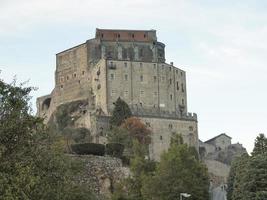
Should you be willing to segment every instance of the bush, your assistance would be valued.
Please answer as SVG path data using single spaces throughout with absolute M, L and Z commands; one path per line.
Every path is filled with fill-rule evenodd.
M 90 131 L 86 128 L 74 128 L 76 129 L 72 129 L 72 132 L 71 137 L 75 142 L 76 143 L 82 143 L 87 142 L 87 143 L 92 141 L 92 137 Z
M 129 166 L 130 164 L 130 158 L 126 156 L 122 156 L 121 158 L 123 166 Z
M 71 145 L 71 147 L 72 151 L 76 153 L 76 154 L 83 155 L 91 155 L 89 154 L 103 156 L 105 153 L 105 146 L 103 144 L 87 143 L 83 143 L 81 144 L 75 144 Z
M 124 148 L 124 145 L 117 143 L 108 143 L 110 144 L 106 144 L 106 154 L 112 156 L 120 158 L 122 157 Z

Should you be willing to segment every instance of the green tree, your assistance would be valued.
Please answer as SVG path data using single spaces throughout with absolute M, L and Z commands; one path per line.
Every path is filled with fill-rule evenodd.
M 242 195 L 244 194 L 240 193 L 240 192 L 244 186 L 243 184 L 244 182 L 244 177 L 247 172 L 247 166 L 249 159 L 249 158 L 248 154 L 244 154 L 239 157 L 235 158 L 231 164 L 231 167 L 228 179 L 227 190 L 227 199 L 232 200 L 238 199 L 242 199 L 243 198 Z
M 116 200 L 124 199 L 127 200 L 144 200 L 141 190 L 143 185 L 143 178 L 150 173 L 152 173 L 155 169 L 156 163 L 153 161 L 148 159 L 147 154 L 147 147 L 136 139 L 134 139 L 133 144 L 133 154 L 131 158 L 130 163 L 131 176 L 127 178 L 117 185 L 116 185 L 114 194 L 113 195 L 113 199 Z
M 144 179 L 142 190 L 143 197 L 147 200 L 151 199 L 156 200 L 169 200 L 178 199 L 180 194 L 184 192 L 189 193 L 192 195 L 189 199 L 201 200 L 208 199 L 209 195 L 208 196 L 209 181 L 206 167 L 197 159 L 196 159 L 195 155 L 186 144 L 181 144 L 182 142 L 181 136 L 176 136 L 172 139 L 170 147 L 168 151 L 162 154 L 160 162 L 157 167 L 155 173 L 147 176 Z
M 257 154 L 259 155 L 252 156 L 249 161 L 248 163 L 246 172 L 243 177 L 242 182 L 242 186 L 241 190 L 243 195 L 243 199 L 247 199 L 248 198 L 252 200 L 260 200 L 267 199 L 267 158 L 266 154 Z M 238 192 L 237 190 L 236 193 Z
M 234 161 L 232 165 L 228 182 L 228 199 L 233 200 L 248 200 L 246 199 L 255 200 L 260 200 L 267 199 L 267 166 L 266 143 L 266 139 L 264 135 L 260 134 L 255 141 L 255 146 L 253 151 L 252 156 L 244 155 Z
M 259 134 L 255 140 L 255 143 L 254 148 L 252 154 L 254 156 L 260 154 L 266 154 L 267 152 L 267 139 L 264 134 Z
M 114 104 L 114 109 L 112 113 L 111 119 L 110 120 L 110 124 L 113 126 L 120 126 L 124 121 L 126 119 L 132 116 L 131 110 L 130 109 L 127 103 L 124 101 L 119 97 Z
M 20 86 L 16 86 L 15 83 L 11 84 L 7 84 L 0 80 L 0 199 L 11 200 L 24 200 L 37 199 L 48 200 L 70 199 L 75 200 L 77 195 L 76 191 L 79 190 L 79 195 L 90 199 L 94 199 L 90 191 L 85 187 L 79 187 L 73 180 L 74 173 L 77 169 L 72 161 L 62 154 L 62 148 L 54 141 L 57 141 L 52 135 L 48 133 L 40 118 L 37 118 L 31 115 L 31 110 L 28 104 L 30 98 L 29 94 L 33 88 Z

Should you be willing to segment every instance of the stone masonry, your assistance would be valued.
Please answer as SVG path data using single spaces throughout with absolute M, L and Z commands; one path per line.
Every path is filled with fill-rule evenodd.
M 165 61 L 165 45 L 157 40 L 156 30 L 118 30 L 96 29 L 96 33 L 95 38 L 88 40 L 84 43 L 61 52 L 56 55 L 55 87 L 50 94 L 37 99 L 38 116 L 45 118 L 45 122 L 48 122 L 51 116 L 60 105 L 78 100 L 84 100 L 88 102 L 87 106 L 82 117 L 79 121 L 78 127 L 84 127 L 90 130 L 96 143 L 105 143 L 105 137 L 102 133 L 107 127 L 108 119 L 113 109 L 113 104 L 119 96 L 129 105 L 134 115 L 142 119 L 152 131 L 152 143 L 150 147 L 150 154 L 151 158 L 158 160 L 161 153 L 169 147 L 169 143 L 171 138 L 174 133 L 182 134 L 185 142 L 192 146 L 199 147 L 198 141 L 197 115 L 188 113 L 187 106 L 186 72 L 174 66 L 173 63 L 167 64 Z

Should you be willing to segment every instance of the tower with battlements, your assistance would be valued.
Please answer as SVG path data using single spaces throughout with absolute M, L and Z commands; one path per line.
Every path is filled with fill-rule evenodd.
M 113 103 L 120 97 L 128 104 L 131 109 L 133 114 L 141 119 L 152 131 L 152 142 L 150 146 L 150 154 L 151 158 L 158 160 L 162 152 L 168 149 L 171 137 L 176 133 L 182 134 L 185 142 L 198 149 L 198 141 L 197 118 L 196 114 L 188 113 L 187 109 L 186 72 L 176 67 L 172 63 L 168 64 L 165 61 L 165 45 L 157 40 L 156 30 L 118 30 L 96 29 L 95 38 L 88 40 L 84 43 L 61 52 L 56 55 L 55 87 L 51 94 L 37 98 L 37 105 L 38 115 L 45 118 L 45 122 L 48 122 L 51 117 L 60 105 L 76 101 L 81 101 L 85 102 L 80 107 L 80 113 L 82 113 L 77 121 L 75 121 L 75 126 L 88 128 L 92 133 L 94 142 L 99 143 L 106 143 L 106 138 L 103 132 L 108 126 L 108 119 L 113 109 Z

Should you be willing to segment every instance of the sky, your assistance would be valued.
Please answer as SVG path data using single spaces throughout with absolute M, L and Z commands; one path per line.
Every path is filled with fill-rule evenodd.
M 224 0 L 87 0 L 0 0 L 0 78 L 7 82 L 11 82 L 15 75 L 18 82 L 28 81 L 27 85 L 40 88 L 32 94 L 32 104 L 34 111 L 36 97 L 49 94 L 54 87 L 55 57 L 56 53 L 84 42 L 94 36 L 96 28 L 123 29 L 157 29 L 158 40 L 166 44 L 166 63 L 174 62 L 175 66 L 187 71 L 188 110 L 198 114 L 199 136 L 201 140 L 205 141 L 221 133 L 225 133 L 232 137 L 232 143 L 240 142 L 251 153 L 254 144 L 254 140 L 259 133 L 267 133 L 267 108 L 265 104 L 267 100 L 267 66 L 267 1 L 261 0 L 238 0 L 232 1 Z

